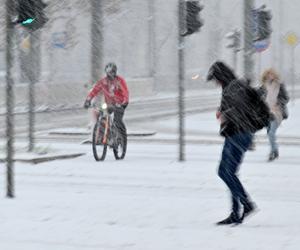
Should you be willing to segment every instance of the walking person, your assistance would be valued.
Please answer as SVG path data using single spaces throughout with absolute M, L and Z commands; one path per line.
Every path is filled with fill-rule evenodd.
M 237 175 L 237 173 L 241 164 L 245 153 L 251 144 L 253 135 L 258 129 L 256 122 L 261 118 L 254 114 L 256 110 L 253 103 L 255 97 L 261 108 L 261 116 L 264 124 L 259 124 L 259 129 L 268 124 L 269 114 L 267 106 L 259 103 L 260 99 L 259 95 L 248 85 L 246 81 L 237 79 L 232 70 L 222 62 L 217 61 L 210 67 L 207 79 L 208 81 L 213 80 L 222 88 L 222 96 L 220 108 L 217 112 L 217 118 L 221 121 L 220 130 L 220 134 L 225 137 L 221 160 L 219 165 L 218 174 L 228 187 L 231 193 L 232 205 L 232 210 L 229 216 L 225 219 L 218 222 L 217 225 L 225 225 L 242 223 L 244 219 L 254 211 L 256 207 L 245 190 Z
M 267 133 L 271 148 L 269 156 L 267 161 L 272 161 L 279 157 L 279 150 L 278 145 L 276 139 L 276 134 L 277 130 L 281 123 L 283 119 L 287 119 L 288 117 L 287 106 L 286 106 L 289 100 L 289 97 L 284 84 L 280 79 L 279 74 L 273 69 L 268 69 L 262 74 L 260 91 L 261 95 L 265 100 L 270 109 L 271 115 L 271 120 L 267 129 Z

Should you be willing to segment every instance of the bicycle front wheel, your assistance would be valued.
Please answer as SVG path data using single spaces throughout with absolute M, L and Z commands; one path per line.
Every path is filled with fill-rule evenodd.
M 127 148 L 127 134 L 126 132 L 122 134 L 123 133 L 118 132 L 116 137 L 115 140 L 115 144 L 113 149 L 114 155 L 116 160 L 120 160 L 124 159 L 126 154 Z
M 107 151 L 107 147 L 106 140 L 104 137 L 105 126 L 105 122 L 102 118 L 99 122 L 98 120 L 94 127 L 93 134 L 92 146 L 93 152 L 94 157 L 96 161 L 102 161 L 105 159 Z

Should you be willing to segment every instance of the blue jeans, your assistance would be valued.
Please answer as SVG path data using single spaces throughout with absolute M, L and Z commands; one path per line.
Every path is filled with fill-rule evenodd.
M 240 208 L 240 203 L 244 205 L 248 203 L 249 199 L 247 194 L 240 181 L 237 176 L 237 173 L 245 152 L 247 151 L 252 141 L 253 135 L 250 133 L 239 133 L 225 139 L 225 142 L 223 148 L 222 154 L 222 158 L 219 166 L 218 173 L 219 177 L 223 180 L 228 187 L 231 193 L 232 199 L 232 212 L 238 215 Z
M 267 132 L 269 140 L 271 147 L 271 152 L 278 152 L 278 145 L 276 141 L 276 132 L 279 126 L 279 123 L 275 120 L 277 119 L 275 119 L 271 121 L 268 127 Z

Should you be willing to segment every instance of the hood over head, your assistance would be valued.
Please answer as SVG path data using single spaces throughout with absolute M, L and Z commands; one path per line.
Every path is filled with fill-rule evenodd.
M 221 83 L 223 87 L 227 86 L 231 82 L 237 79 L 232 69 L 224 63 L 220 61 L 216 61 L 210 68 L 207 77 L 207 81 L 216 80 Z

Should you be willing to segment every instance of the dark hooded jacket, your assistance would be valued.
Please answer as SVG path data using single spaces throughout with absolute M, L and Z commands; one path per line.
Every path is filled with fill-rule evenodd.
M 220 134 L 226 137 L 228 137 L 238 133 L 249 132 L 253 133 L 269 124 L 269 110 L 267 106 L 260 97 L 255 89 L 251 88 L 246 80 L 237 79 L 232 70 L 223 63 L 221 62 L 216 62 L 209 70 L 208 80 L 216 79 L 222 86 L 222 93 L 221 104 L 219 110 L 224 118 L 224 121 L 221 125 Z

